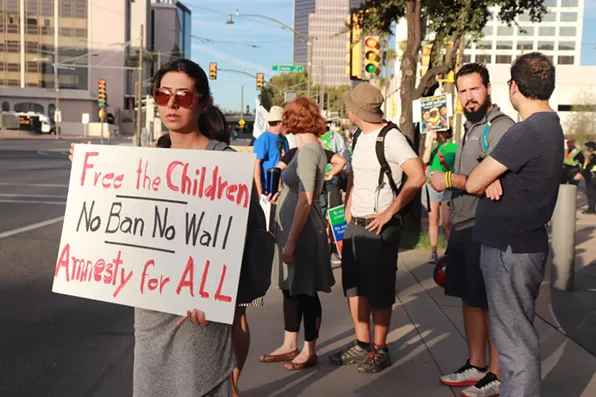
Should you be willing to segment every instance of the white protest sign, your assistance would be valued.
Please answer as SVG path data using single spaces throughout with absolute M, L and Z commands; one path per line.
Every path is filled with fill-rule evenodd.
M 245 237 L 255 160 L 255 154 L 227 152 L 103 146 L 78 144 L 75 148 L 70 178 L 69 191 L 53 286 L 53 292 L 181 315 L 194 308 L 204 311 L 208 320 L 231 324 L 233 320 Z
M 259 100 L 257 98 L 256 102 L 255 113 L 255 119 L 253 129 L 253 136 L 255 139 L 257 138 L 268 129 L 268 125 L 267 120 L 268 113 L 262 105 L 261 105 Z

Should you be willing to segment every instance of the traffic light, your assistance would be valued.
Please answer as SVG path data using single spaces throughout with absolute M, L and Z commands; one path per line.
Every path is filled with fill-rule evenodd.
M 217 63 L 213 63 L 213 62 L 209 64 L 209 76 L 210 80 L 216 80 L 217 78 Z
M 346 21 L 346 26 L 350 29 L 346 34 L 348 40 L 347 41 L 346 48 L 348 53 L 346 57 L 347 64 L 346 71 L 351 80 L 362 80 L 362 47 L 363 47 L 361 39 L 362 34 L 362 30 L 360 26 L 361 14 L 357 13 L 353 13 Z
M 104 79 L 98 81 L 98 105 L 101 107 L 105 107 L 107 104 L 106 80 L 102 80 Z
M 262 73 L 257 73 L 256 78 L 256 89 L 258 90 L 262 90 L 264 85 L 264 74 Z
M 365 54 L 364 69 L 365 72 L 369 78 L 373 77 L 377 77 L 380 73 L 380 44 L 378 36 L 367 36 L 364 41 L 364 50 Z

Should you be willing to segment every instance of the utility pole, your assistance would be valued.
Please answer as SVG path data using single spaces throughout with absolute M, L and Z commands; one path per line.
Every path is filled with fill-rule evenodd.
M 308 49 L 307 62 L 307 96 L 310 100 L 311 94 L 311 87 L 312 71 L 313 49 L 313 41 L 312 37 L 308 37 L 307 44 Z
M 244 95 L 243 86 L 241 86 L 241 90 L 240 107 L 240 117 L 241 121 L 243 119 L 244 103 Z
M 54 79 L 56 99 L 56 108 L 54 114 L 54 118 L 56 131 L 55 132 L 57 140 L 60 136 L 61 130 L 61 114 L 59 102 L 60 97 L 59 86 L 60 88 L 58 71 L 59 57 L 58 59 L 59 42 L 58 38 L 59 6 L 58 1 L 54 1 L 54 25 L 55 29 L 54 36 L 54 66 L 53 64 L 54 72 Z
M 454 102 L 455 102 L 456 106 L 455 105 L 456 110 L 455 119 L 455 142 L 459 145 L 461 141 L 462 133 L 461 135 L 462 121 L 462 117 L 461 113 L 457 111 L 457 104 L 460 99 L 456 98 Z M 458 54 L 459 55 L 455 74 L 457 74 L 463 63 L 464 49 L 464 38 L 462 37 L 459 47 Z M 457 93 L 455 93 L 456 97 L 457 97 Z
M 324 110 L 325 98 L 324 79 L 324 66 L 325 65 L 321 64 L 320 87 L 320 99 L 319 97 L 321 111 L 322 110 Z
M 143 56 L 144 34 L 144 27 L 141 23 L 140 30 L 140 39 L 138 65 L 138 85 L 136 94 L 137 100 L 137 115 L 136 138 L 136 146 L 139 147 L 141 146 L 142 120 L 142 98 L 143 76 Z

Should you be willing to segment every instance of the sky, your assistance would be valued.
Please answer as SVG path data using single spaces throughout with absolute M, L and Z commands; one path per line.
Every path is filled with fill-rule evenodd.
M 264 72 L 266 81 L 277 73 L 272 71 L 272 65 L 292 63 L 292 32 L 262 18 L 241 17 L 242 13 L 266 15 L 293 27 L 293 0 L 247 0 L 243 1 L 225 0 L 181 0 L 192 9 L 192 33 L 195 37 L 192 41 L 191 59 L 207 70 L 210 62 L 216 62 L 218 66 L 217 80 L 209 82 L 215 103 L 222 107 L 239 111 L 241 100 L 241 87 L 244 87 L 244 110 L 248 104 L 252 112 L 255 106 L 255 100 L 258 94 L 255 78 L 236 73 L 222 71 L 221 69 L 233 69 L 245 71 L 252 75 Z M 227 18 L 231 12 L 235 24 L 230 25 L 226 24 Z M 213 42 L 202 42 L 196 37 L 207 38 Z M 236 9 L 240 10 L 240 16 L 235 15 Z M 250 45 L 256 45 L 261 48 L 254 48 Z
M 215 103 L 222 107 L 234 110 L 240 110 L 241 86 L 244 86 L 244 109 L 248 104 L 253 111 L 258 93 L 255 79 L 241 74 L 222 71 L 221 69 L 235 69 L 245 71 L 252 75 L 264 72 L 266 81 L 276 74 L 271 68 L 275 64 L 292 64 L 292 34 L 289 30 L 281 28 L 273 22 L 258 18 L 235 16 L 236 8 L 242 13 L 266 15 L 293 27 L 293 0 L 181 0 L 192 9 L 192 27 L 193 41 L 191 58 L 206 70 L 210 62 L 217 62 L 219 71 L 216 81 L 211 81 L 211 88 Z M 585 8 L 582 47 L 582 65 L 596 65 L 596 0 L 585 0 Z M 230 12 L 235 23 L 231 26 L 225 23 Z M 195 37 L 207 38 L 213 42 L 203 42 Z M 251 45 L 256 45 L 261 48 L 252 48 Z

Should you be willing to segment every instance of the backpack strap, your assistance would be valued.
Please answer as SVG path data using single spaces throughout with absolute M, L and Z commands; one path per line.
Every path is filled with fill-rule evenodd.
M 354 152 L 355 148 L 358 138 L 360 135 L 362 131 L 358 128 L 357 128 L 354 133 L 352 140 L 352 153 Z
M 502 113 L 498 113 L 494 118 L 488 120 L 483 131 L 483 133 L 481 139 L 482 150 L 483 150 L 485 154 L 488 154 L 489 150 L 489 146 L 488 137 L 490 129 L 491 126 L 497 121 L 503 119 L 511 119 L 510 117 Z
M 389 121 L 382 129 L 377 137 L 375 148 L 377 158 L 379 163 L 381 167 L 379 174 L 378 180 L 378 184 L 379 188 L 384 185 L 384 177 L 387 176 L 388 182 L 395 196 L 399 195 L 401 188 L 398 188 L 393 178 L 392 173 L 390 166 L 387 161 L 385 154 L 385 139 L 388 132 L 393 129 L 400 129 L 394 124 Z M 403 183 L 400 185 L 403 186 Z
M 206 147 L 205 150 L 218 151 L 233 151 L 235 150 L 228 146 L 225 142 L 221 142 L 216 140 L 211 140 Z
M 448 171 L 451 171 L 451 169 L 447 163 L 444 157 L 440 152 L 438 142 L 436 146 L 433 146 L 433 151 L 435 154 L 439 159 L 444 168 Z

